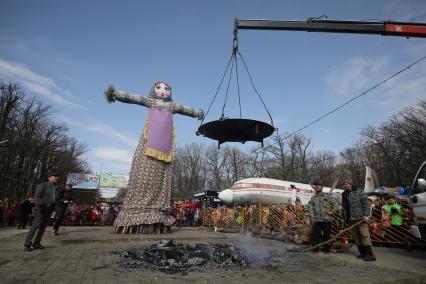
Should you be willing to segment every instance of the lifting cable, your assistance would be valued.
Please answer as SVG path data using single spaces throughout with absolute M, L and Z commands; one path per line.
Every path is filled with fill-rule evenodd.
M 212 100 L 206 112 L 206 113 L 201 121 L 200 126 L 202 125 L 210 110 L 212 105 L 214 102 L 219 92 L 222 85 L 224 79 L 226 75 L 233 58 L 233 54 L 232 54 L 228 62 L 227 66 L 223 75 L 221 79 L 220 83 Z
M 224 103 L 222 109 L 220 120 L 225 119 L 224 114 L 225 109 L 228 97 L 230 85 L 232 78 L 233 69 L 236 61 L 235 55 L 233 53 L 232 58 L 233 58 L 230 72 L 229 73 L 229 77 L 228 79 L 226 91 Z M 241 106 L 240 104 L 240 108 L 241 110 Z
M 242 56 L 238 50 L 238 53 L 241 59 L 250 79 L 253 89 L 259 98 L 263 105 L 271 121 L 271 125 L 274 126 L 272 117 L 263 100 L 260 94 L 257 90 L 254 84 L 254 82 L 246 64 Z
M 227 84 L 225 98 L 224 103 L 222 109 L 220 120 L 225 119 L 225 109 L 228 98 L 233 71 L 235 65 L 235 69 L 237 88 L 237 93 L 238 97 L 239 109 L 240 118 L 242 118 L 241 97 L 240 92 L 240 80 L 238 70 L 238 56 L 239 56 L 247 73 L 251 83 L 252 88 L 260 100 L 268 115 L 270 119 L 272 127 L 274 126 L 272 117 L 262 97 L 255 86 L 253 79 L 245 61 L 238 49 L 238 32 L 236 28 L 234 30 L 234 34 L 232 52 L 231 56 L 228 62 L 227 66 L 214 96 L 209 106 L 205 115 L 200 124 L 200 126 L 203 125 L 204 120 L 207 116 L 221 88 L 229 69 L 229 75 L 227 80 Z
M 365 91 L 342 104 L 323 115 L 307 124 L 304 126 L 291 133 L 283 138 L 283 140 L 285 140 L 293 136 L 297 133 L 320 121 L 321 120 L 337 111 L 347 105 L 359 98 L 365 95 L 371 91 L 386 83 L 390 80 L 396 77 L 405 71 L 409 70 L 415 65 L 426 59 L 426 56 L 423 57 L 419 59 L 390 76 L 372 86 Z M 275 142 L 262 148 L 260 147 L 255 150 L 256 151 L 264 151 L 272 147 L 279 142 Z

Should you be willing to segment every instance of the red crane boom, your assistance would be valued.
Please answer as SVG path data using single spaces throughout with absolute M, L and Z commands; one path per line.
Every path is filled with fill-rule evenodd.
M 240 29 L 276 30 L 286 30 L 314 32 L 350 33 L 367 34 L 377 34 L 385 36 L 421 37 L 426 37 L 426 23 L 417 23 L 388 21 L 357 21 L 339 20 L 317 19 L 309 19 L 306 21 L 285 21 L 263 20 L 245 20 L 235 19 L 235 30 Z

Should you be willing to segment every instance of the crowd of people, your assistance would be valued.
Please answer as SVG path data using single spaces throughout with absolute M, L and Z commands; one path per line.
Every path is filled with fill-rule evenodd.
M 211 218 L 214 226 L 219 226 L 231 227 L 235 225 L 237 226 L 241 226 L 244 218 L 244 224 L 246 228 L 257 227 L 260 225 L 267 225 L 273 228 L 293 226 L 299 224 L 309 224 L 309 221 L 306 215 L 308 211 L 308 206 L 302 204 L 301 200 L 296 198 L 295 202 L 289 201 L 285 204 L 257 205 L 253 204 L 244 207 L 240 206 L 228 207 L 224 206 L 220 206 L 216 209 L 212 209 Z
M 336 199 L 334 203 L 327 205 L 332 207 L 329 216 L 325 213 L 319 204 L 323 204 L 328 195 L 317 193 L 318 200 L 313 199 L 313 203 L 303 205 L 297 198 L 295 203 L 289 202 L 285 204 L 275 204 L 268 206 L 250 205 L 243 208 L 239 206 L 231 207 L 220 206 L 215 209 L 204 210 L 196 206 L 186 207 L 174 202 L 171 206 L 171 214 L 176 220 L 175 225 L 179 227 L 187 226 L 191 227 L 202 226 L 205 220 L 207 224 L 212 223 L 216 227 L 241 227 L 243 222 L 246 228 L 266 225 L 275 228 L 280 228 L 302 224 L 313 226 L 313 243 L 319 243 L 321 235 L 324 239 L 329 239 L 331 227 L 343 228 L 345 219 L 342 215 L 342 210 L 345 206 L 342 201 L 342 197 Z M 361 237 L 368 231 L 373 241 L 386 242 L 403 242 L 409 232 L 409 226 L 411 222 L 411 213 L 407 199 L 403 197 L 396 198 L 393 194 L 379 197 L 368 197 L 368 210 L 364 210 L 359 218 L 367 216 Z M 70 201 L 60 210 L 52 210 L 47 225 L 52 225 L 57 232 L 59 225 L 84 226 L 112 226 L 121 208 L 121 205 L 109 203 L 87 204 L 78 204 Z M 32 224 L 35 214 L 35 199 L 31 197 L 21 202 L 15 201 L 6 198 L 0 201 L 0 226 L 14 226 L 19 229 L 23 229 Z M 350 220 L 346 220 L 346 225 L 355 223 Z M 352 215 L 356 211 L 352 207 Z
M 118 214 L 121 208 L 121 204 L 103 203 L 98 203 L 93 205 L 87 204 L 79 204 L 71 201 L 65 210 L 61 225 L 69 226 L 109 226 L 113 225 L 114 221 Z M 35 202 L 33 196 L 22 202 L 14 201 L 7 198 L 0 200 L 0 226 L 13 226 L 19 229 L 24 229 L 32 224 L 34 217 Z M 180 227 L 187 226 L 191 227 L 203 225 L 203 210 L 200 208 L 180 208 L 178 203 L 171 204 L 171 214 L 176 220 L 175 225 Z M 53 210 L 48 224 L 53 225 L 58 218 L 57 212 Z
M 410 225 L 411 219 L 411 215 L 408 205 L 408 200 L 401 198 L 397 199 L 391 196 L 387 198 L 381 197 L 374 199 L 369 199 L 371 210 L 369 225 L 370 230 L 373 236 L 378 237 L 385 237 L 387 232 L 392 226 L 396 227 L 394 231 L 400 228 L 406 228 Z M 276 204 L 261 207 L 256 205 L 251 205 L 246 207 L 245 214 L 246 226 L 250 226 L 250 224 L 268 224 L 272 225 L 281 224 L 283 220 L 277 217 L 283 215 L 284 207 L 286 210 L 286 226 L 310 223 L 306 217 L 309 212 L 309 206 L 300 204 L 302 203 L 298 200 L 293 204 L 290 202 L 284 206 Z M 121 204 L 99 203 L 94 205 L 86 204 L 79 204 L 71 202 L 65 212 L 61 225 L 71 225 L 75 226 L 86 225 L 108 226 L 112 225 L 121 208 Z M 0 201 L 0 226 L 14 226 L 20 229 L 32 224 L 33 216 L 34 198 L 29 198 L 22 202 L 14 201 L 6 198 Z M 177 203 L 173 203 L 171 207 L 171 214 L 176 220 L 175 226 L 199 226 L 203 224 L 203 215 L 204 211 L 200 208 L 180 208 Z M 211 212 L 214 223 L 223 226 L 241 225 L 242 219 L 242 212 L 241 207 L 237 206 L 233 208 L 221 206 Z M 58 216 L 54 210 L 48 223 L 52 225 Z M 259 208 L 261 208 L 262 214 L 259 213 Z M 259 215 L 263 219 L 259 221 Z M 339 220 L 335 220 L 339 226 Z
M 175 225 L 179 227 L 188 226 L 188 227 L 192 227 L 201 226 L 203 223 L 203 211 L 201 208 L 197 207 L 196 208 L 192 207 L 179 207 L 179 203 L 173 203 L 171 206 L 171 214 L 175 219 L 176 220 Z
M 311 203 L 303 205 L 298 198 L 293 202 L 290 201 L 286 204 L 274 204 L 266 206 L 256 205 L 227 207 L 223 205 L 205 212 L 211 217 L 206 216 L 206 224 L 216 227 L 242 227 L 244 221 L 244 228 L 248 229 L 253 228 L 258 228 L 262 226 L 267 226 L 278 231 L 284 228 L 301 224 L 310 226 L 314 229 L 315 233 L 313 237 L 315 243 L 319 243 L 319 235 L 324 236 L 327 240 L 333 228 L 334 233 L 342 229 L 352 223 L 345 215 L 350 215 L 350 212 L 343 212 L 342 196 L 336 196 L 331 199 L 329 194 L 322 193 L 318 193 Z M 372 239 L 377 243 L 401 243 L 412 235 L 409 231 L 412 220 L 412 216 L 409 206 L 408 198 L 403 196 L 389 195 L 378 196 L 364 196 L 365 200 L 365 206 L 360 217 L 366 217 L 364 229 L 368 229 L 371 234 Z M 351 209 L 354 216 L 355 209 Z
M 396 198 L 395 196 L 389 195 L 389 196 L 378 198 L 374 200 L 369 200 L 371 211 L 371 215 L 369 223 L 369 227 L 370 231 L 374 237 L 380 240 L 391 240 L 395 242 L 399 242 L 404 241 L 404 237 L 412 224 L 412 216 L 411 211 L 409 208 L 409 202 L 407 198 Z
M 71 202 L 65 210 L 61 225 L 67 225 L 78 226 L 83 225 L 106 226 L 111 226 L 113 223 L 121 208 L 121 205 L 108 203 L 99 203 L 94 205 L 86 204 L 79 204 Z M 7 198 L 0 201 L 0 226 L 13 226 L 19 229 L 24 229 L 32 224 L 34 217 L 34 198 L 29 198 L 23 202 L 13 201 Z M 57 212 L 53 211 L 49 221 L 49 225 L 53 225 L 58 218 Z
M 121 208 L 121 204 L 103 203 L 98 203 L 94 205 L 86 204 L 78 204 L 71 201 L 65 210 L 63 219 L 60 225 L 71 226 L 109 226 L 113 225 L 114 221 L 118 214 Z M 13 226 L 19 229 L 24 229 L 32 224 L 34 217 L 34 211 L 35 203 L 33 196 L 22 202 L 14 201 L 7 198 L 0 200 L 0 226 Z M 175 225 L 180 227 L 187 226 L 191 227 L 203 225 L 203 210 L 200 208 L 180 208 L 178 203 L 171 204 L 171 214 L 176 220 Z M 49 221 L 49 225 L 53 225 L 58 217 L 57 211 L 53 211 Z

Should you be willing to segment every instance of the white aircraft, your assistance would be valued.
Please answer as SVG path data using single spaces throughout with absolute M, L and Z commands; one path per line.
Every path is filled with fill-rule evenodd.
M 391 187 L 379 186 L 379 184 L 377 176 L 374 170 L 375 169 L 372 169 L 368 166 L 366 166 L 365 186 L 364 190 L 371 199 L 375 199 L 378 196 L 380 196 L 388 194 L 396 196 L 404 195 L 405 194 L 405 190 L 398 186 L 399 187 Z
M 294 203 L 298 198 L 303 205 L 307 204 L 315 193 L 315 191 L 310 184 L 306 184 L 267 178 L 248 178 L 235 182 L 234 185 L 229 189 L 225 189 L 219 193 L 218 197 L 224 204 L 228 205 L 241 204 L 239 205 L 256 204 L 275 204 L 286 203 L 290 200 Z M 373 173 L 370 167 L 366 167 L 365 189 L 366 193 L 375 191 L 374 182 Z M 334 189 L 335 185 L 331 187 L 323 187 L 323 192 L 332 192 L 333 195 L 339 195 L 344 190 L 338 189 Z
M 218 196 L 221 201 L 227 205 L 239 204 L 243 205 L 250 204 L 273 204 L 286 203 L 290 200 L 294 203 L 296 199 L 300 200 L 302 204 L 307 204 L 315 192 L 311 185 L 305 184 L 266 178 L 248 178 L 236 182 L 230 189 L 226 189 L 220 192 Z M 332 188 L 324 187 L 323 192 L 330 192 Z M 334 189 L 332 193 L 340 193 L 343 191 L 339 189 Z

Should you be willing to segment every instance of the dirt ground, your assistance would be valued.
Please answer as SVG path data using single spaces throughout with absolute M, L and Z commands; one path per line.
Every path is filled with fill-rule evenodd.
M 111 227 L 63 227 L 59 236 L 51 236 L 48 227 L 43 242 L 47 249 L 28 252 L 23 252 L 23 243 L 27 230 L 19 230 L 12 228 L 0 228 L 0 283 L 167 283 L 221 283 L 225 281 L 229 283 L 372 283 L 426 283 L 426 251 L 414 251 L 410 253 L 400 249 L 376 248 L 377 262 L 365 262 L 355 258 L 356 252 L 352 247 L 348 253 L 330 254 L 295 253 L 286 251 L 294 244 L 248 237 L 237 233 L 220 233 L 198 228 L 174 228 L 172 234 L 162 235 L 113 235 Z M 118 264 L 119 256 L 118 252 L 154 244 L 165 239 L 173 239 L 175 243 L 189 244 L 194 243 L 225 243 L 235 245 L 245 250 L 250 266 L 241 269 L 167 274 L 161 272 L 136 269 L 122 269 Z

